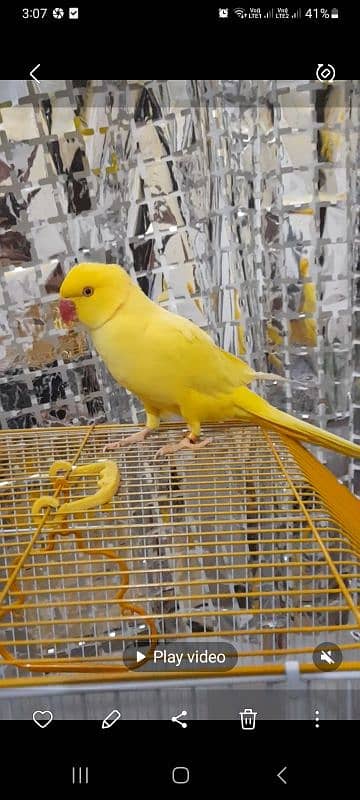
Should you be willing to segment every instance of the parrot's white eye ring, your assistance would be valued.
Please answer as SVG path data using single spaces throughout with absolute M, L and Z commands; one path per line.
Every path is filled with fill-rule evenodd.
M 93 295 L 94 291 L 95 290 L 91 287 L 84 287 L 83 291 L 82 289 L 82 294 L 87 297 L 89 297 Z

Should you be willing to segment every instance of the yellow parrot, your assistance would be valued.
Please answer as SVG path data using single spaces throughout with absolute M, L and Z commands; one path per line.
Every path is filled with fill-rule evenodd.
M 252 382 L 276 377 L 265 373 L 257 373 L 241 360 L 217 347 L 207 334 L 190 321 L 172 313 L 152 302 L 130 278 L 124 269 L 115 265 L 84 263 L 72 268 L 61 285 L 59 310 L 63 321 L 68 324 L 78 319 L 89 331 L 94 345 L 117 382 L 136 395 L 143 403 L 146 413 L 146 426 L 140 431 L 118 442 L 110 443 L 106 449 L 112 449 L 144 440 L 147 435 L 158 428 L 160 419 L 175 415 L 182 417 L 186 422 L 190 433 L 178 443 L 166 445 L 158 451 L 158 456 L 172 453 L 184 448 L 196 450 L 209 445 L 210 439 L 199 441 L 202 423 L 239 419 L 287 434 L 297 439 L 324 446 L 350 456 L 360 457 L 360 447 L 336 435 L 317 428 L 277 409 L 246 387 Z

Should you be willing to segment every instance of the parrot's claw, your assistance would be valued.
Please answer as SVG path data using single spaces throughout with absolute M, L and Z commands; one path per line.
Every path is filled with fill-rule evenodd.
M 199 442 L 192 442 L 187 435 L 179 442 L 175 444 L 171 444 L 165 445 L 158 450 L 155 455 L 155 460 L 162 456 L 169 455 L 177 452 L 181 450 L 186 449 L 193 451 L 201 450 L 213 441 L 210 437 Z
M 103 449 L 103 454 L 109 450 L 115 450 L 124 447 L 130 446 L 137 443 L 142 443 L 151 432 L 149 428 L 143 428 L 143 429 L 118 441 L 108 443 Z

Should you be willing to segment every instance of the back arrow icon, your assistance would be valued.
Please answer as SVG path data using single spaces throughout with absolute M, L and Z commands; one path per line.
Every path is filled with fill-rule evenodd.
M 35 66 L 30 73 L 31 78 L 38 84 L 40 84 L 40 82 L 36 76 L 34 74 L 36 70 L 40 67 L 40 64 L 39 64 Z
M 286 781 L 284 777 L 282 777 L 284 772 L 287 770 L 287 766 L 285 766 L 282 770 L 277 773 L 277 777 L 286 785 L 287 785 L 287 779 Z

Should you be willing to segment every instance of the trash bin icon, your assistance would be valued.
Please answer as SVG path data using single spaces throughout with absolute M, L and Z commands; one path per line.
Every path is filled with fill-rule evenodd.
M 257 713 L 251 709 L 243 709 L 245 710 L 239 713 L 241 720 L 241 725 L 243 730 L 255 730 L 255 725 Z

